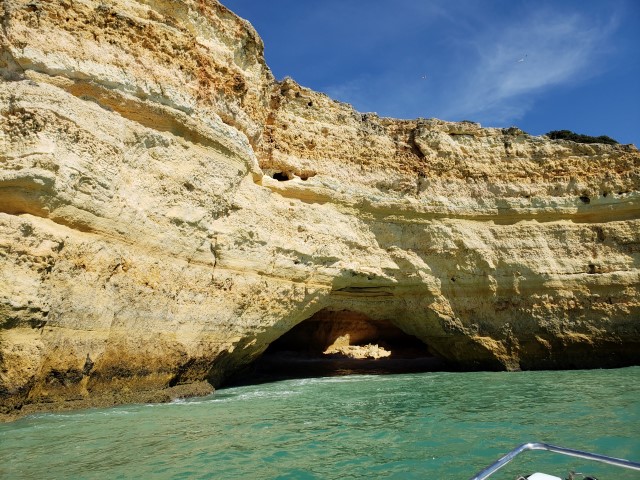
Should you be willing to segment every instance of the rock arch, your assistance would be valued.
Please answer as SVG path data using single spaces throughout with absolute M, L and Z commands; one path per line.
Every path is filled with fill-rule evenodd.
M 251 383 L 286 378 L 339 375 L 357 373 L 398 373 L 439 370 L 447 368 L 447 362 L 431 350 L 428 345 L 416 337 L 405 332 L 390 320 L 375 318 L 357 310 L 324 308 L 299 323 L 270 343 L 266 349 L 251 365 L 232 377 L 229 383 Z

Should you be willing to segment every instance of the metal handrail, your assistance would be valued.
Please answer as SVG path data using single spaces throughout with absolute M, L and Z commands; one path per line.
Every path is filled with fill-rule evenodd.
M 566 455 L 600 462 L 629 469 L 640 471 L 640 463 L 612 457 L 552 445 L 538 442 L 530 442 L 519 446 L 502 457 L 494 463 L 471 478 L 470 480 L 484 480 L 507 464 L 522 452 L 530 450 L 545 450 Z

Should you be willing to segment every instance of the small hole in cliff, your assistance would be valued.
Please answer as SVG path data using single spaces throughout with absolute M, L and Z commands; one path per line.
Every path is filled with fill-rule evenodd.
M 583 203 L 588 204 L 590 203 L 590 198 L 587 196 L 583 196 L 585 195 L 579 197 L 579 198 Z
M 588 274 L 594 274 L 598 273 L 597 271 L 597 267 L 593 264 L 589 264 L 588 267 Z
M 456 282 L 456 278 L 455 277 L 451 277 L 451 282 Z
M 286 181 L 290 180 L 290 179 L 287 173 L 283 172 L 277 172 L 272 175 L 273 180 L 274 179 L 280 181 Z
M 186 182 L 182 184 L 186 190 L 190 191 L 190 192 L 194 190 L 196 188 L 190 182 Z
M 23 236 L 30 236 L 33 232 L 34 231 L 33 226 L 32 226 L 28 224 L 24 224 L 20 226 L 20 230 Z
M 406 333 L 389 321 L 373 319 L 359 312 L 346 310 L 336 311 L 323 310 L 295 326 L 276 340 L 272 342 L 262 355 L 247 369 L 229 380 L 228 384 L 244 384 L 268 382 L 281 379 L 323 376 L 333 376 L 355 374 L 378 374 L 420 372 L 441 370 L 445 368 L 445 361 L 432 354 L 428 346 L 417 338 Z
M 608 191 L 607 193 L 606 191 L 602 193 L 602 195 L 605 199 L 608 195 Z
M 308 107 L 312 107 L 313 106 L 313 102 L 311 101 L 310 100 L 307 104 Z

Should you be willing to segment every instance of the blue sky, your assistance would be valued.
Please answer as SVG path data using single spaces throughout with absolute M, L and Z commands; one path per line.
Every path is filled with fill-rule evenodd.
M 452 121 L 471 120 L 486 126 L 505 127 L 515 125 L 532 134 L 539 135 L 552 130 L 567 129 L 590 135 L 608 135 L 623 143 L 640 144 L 640 0 L 393 0 L 222 0 L 223 4 L 252 23 L 265 42 L 265 57 L 276 78 L 291 77 L 301 84 L 353 105 L 359 111 L 400 118 L 434 117 Z

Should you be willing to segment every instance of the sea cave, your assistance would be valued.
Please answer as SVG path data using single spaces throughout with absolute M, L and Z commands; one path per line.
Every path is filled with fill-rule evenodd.
M 225 382 L 232 385 L 267 382 L 281 379 L 358 374 L 383 374 L 420 372 L 446 369 L 446 361 L 433 353 L 426 344 L 414 336 L 406 333 L 390 321 L 374 319 L 360 312 L 348 310 L 322 310 L 296 325 L 270 344 L 266 350 L 256 360 Z

